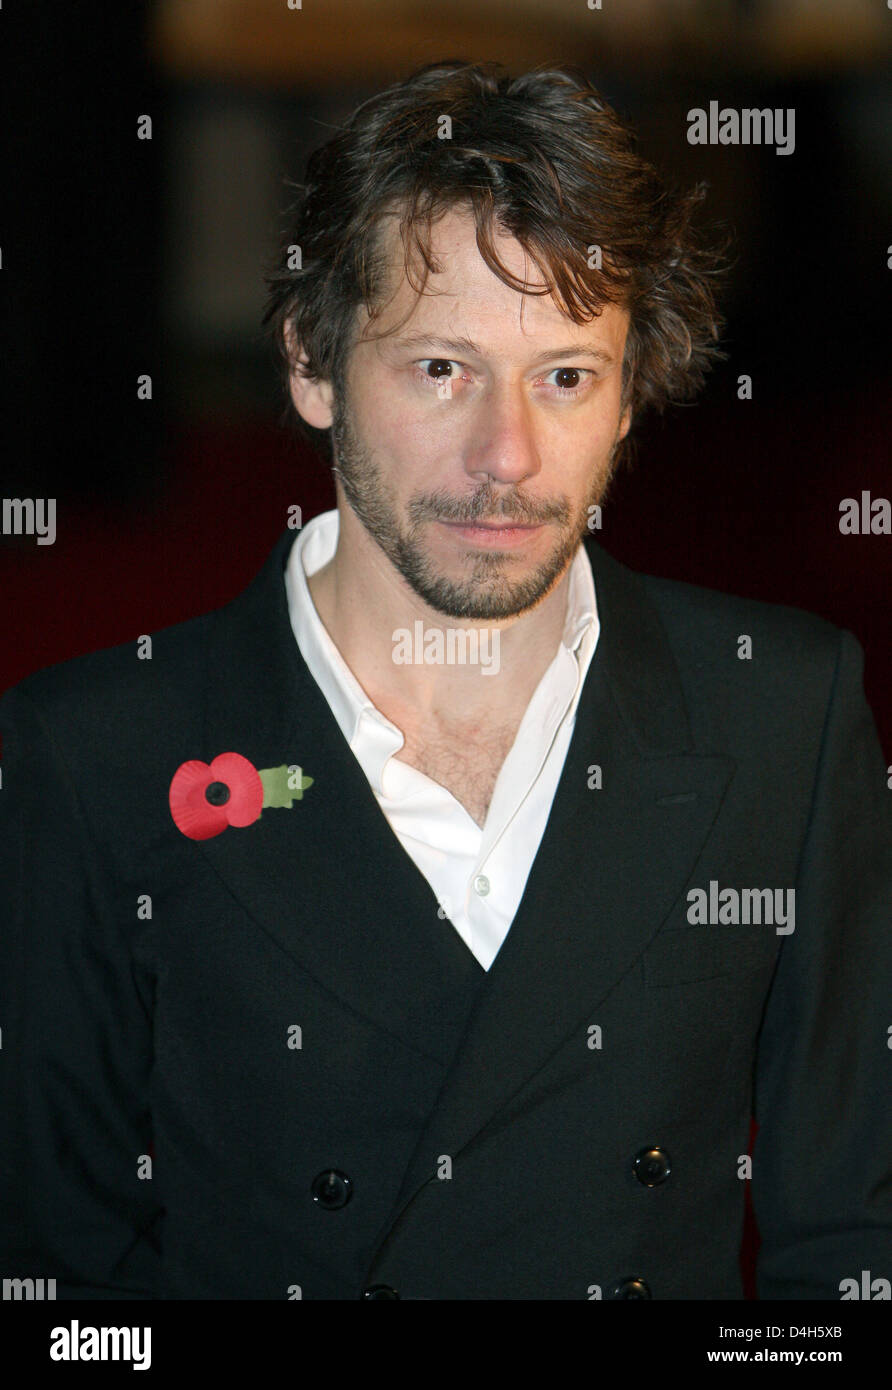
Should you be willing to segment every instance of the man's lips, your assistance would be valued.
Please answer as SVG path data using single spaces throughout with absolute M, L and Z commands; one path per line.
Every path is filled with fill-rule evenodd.
M 543 523 L 520 523 L 511 521 L 505 522 L 471 522 L 465 523 L 444 521 L 442 524 L 462 529 L 511 530 L 529 530 L 536 529 Z
M 541 529 L 542 524 L 517 523 L 508 521 L 463 523 L 445 521 L 441 523 L 462 539 L 481 545 L 497 545 L 503 547 L 522 543 Z

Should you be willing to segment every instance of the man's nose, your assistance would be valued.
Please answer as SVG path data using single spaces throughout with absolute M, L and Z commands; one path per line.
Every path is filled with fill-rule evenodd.
M 472 437 L 467 441 L 464 457 L 465 472 L 476 478 L 488 477 L 497 482 L 517 484 L 539 472 L 541 467 L 531 405 L 526 400 L 520 388 L 504 387 L 488 392 L 478 405 L 477 417 L 472 426 Z

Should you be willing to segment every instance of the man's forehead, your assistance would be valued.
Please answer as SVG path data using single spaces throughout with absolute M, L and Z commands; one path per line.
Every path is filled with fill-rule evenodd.
M 458 204 L 440 214 L 426 231 L 426 239 L 435 268 L 431 269 L 429 281 L 435 281 L 441 294 L 448 286 L 459 292 L 469 273 L 481 281 L 491 277 L 500 283 L 482 256 L 476 240 L 477 224 L 471 209 Z M 545 282 L 534 260 L 520 242 L 493 220 L 488 229 L 500 263 L 532 290 L 544 290 Z M 398 214 L 389 214 L 383 219 L 378 231 L 378 246 L 387 264 L 390 276 L 390 291 L 405 295 L 414 294 L 414 288 L 406 273 L 407 251 L 400 233 Z M 413 278 L 419 283 L 424 270 L 423 261 L 413 244 L 408 249 Z
M 420 294 L 424 265 L 416 255 L 410 263 L 411 275 L 407 274 L 398 214 L 388 215 L 379 229 L 379 247 L 390 269 L 386 303 L 375 322 L 372 335 L 387 334 L 378 339 L 379 348 L 418 347 L 485 356 L 508 331 L 543 357 L 584 350 L 608 364 L 616 358 L 616 349 L 629 319 L 624 307 L 608 303 L 586 324 L 575 323 L 552 295 L 542 293 L 546 283 L 536 263 L 520 242 L 494 225 L 491 231 L 499 263 L 527 287 L 529 293 L 508 285 L 487 265 L 476 243 L 476 223 L 470 209 L 450 209 L 431 225 L 429 247 L 436 268 L 431 270 Z

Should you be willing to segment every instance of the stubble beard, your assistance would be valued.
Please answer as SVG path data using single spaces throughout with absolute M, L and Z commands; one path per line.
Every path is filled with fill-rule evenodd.
M 356 517 L 409 586 L 433 610 L 454 619 L 497 620 L 520 614 L 541 601 L 562 576 L 587 532 L 591 508 L 603 501 L 610 482 L 619 441 L 614 440 L 605 476 L 596 477 L 585 502 L 575 515 L 566 498 L 535 509 L 520 495 L 500 497 L 490 481 L 470 498 L 458 501 L 443 492 L 418 495 L 407 504 L 410 525 L 401 528 L 394 492 L 382 476 L 371 451 L 356 435 L 340 392 L 333 405 L 332 437 L 335 459 L 332 468 Z M 489 520 L 498 517 L 524 523 L 547 522 L 558 527 L 558 539 L 548 557 L 519 579 L 509 578 L 512 555 L 468 550 L 466 577 L 456 581 L 437 571 L 422 544 L 423 526 L 436 520 L 471 523 L 482 518 Z

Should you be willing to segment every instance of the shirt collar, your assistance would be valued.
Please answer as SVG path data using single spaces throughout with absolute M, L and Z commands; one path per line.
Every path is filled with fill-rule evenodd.
M 338 544 L 339 514 L 336 508 L 319 514 L 303 526 L 291 548 L 285 572 L 285 583 L 291 625 L 302 655 L 351 748 L 354 744 L 361 722 L 365 733 L 371 722 L 375 727 L 379 753 L 375 781 L 380 792 L 381 774 L 388 758 L 403 745 L 403 734 L 373 704 L 352 673 L 318 615 L 306 580 L 333 558 Z M 570 567 L 566 615 L 561 642 L 582 664 L 599 629 L 594 579 L 585 546 L 581 543 Z

